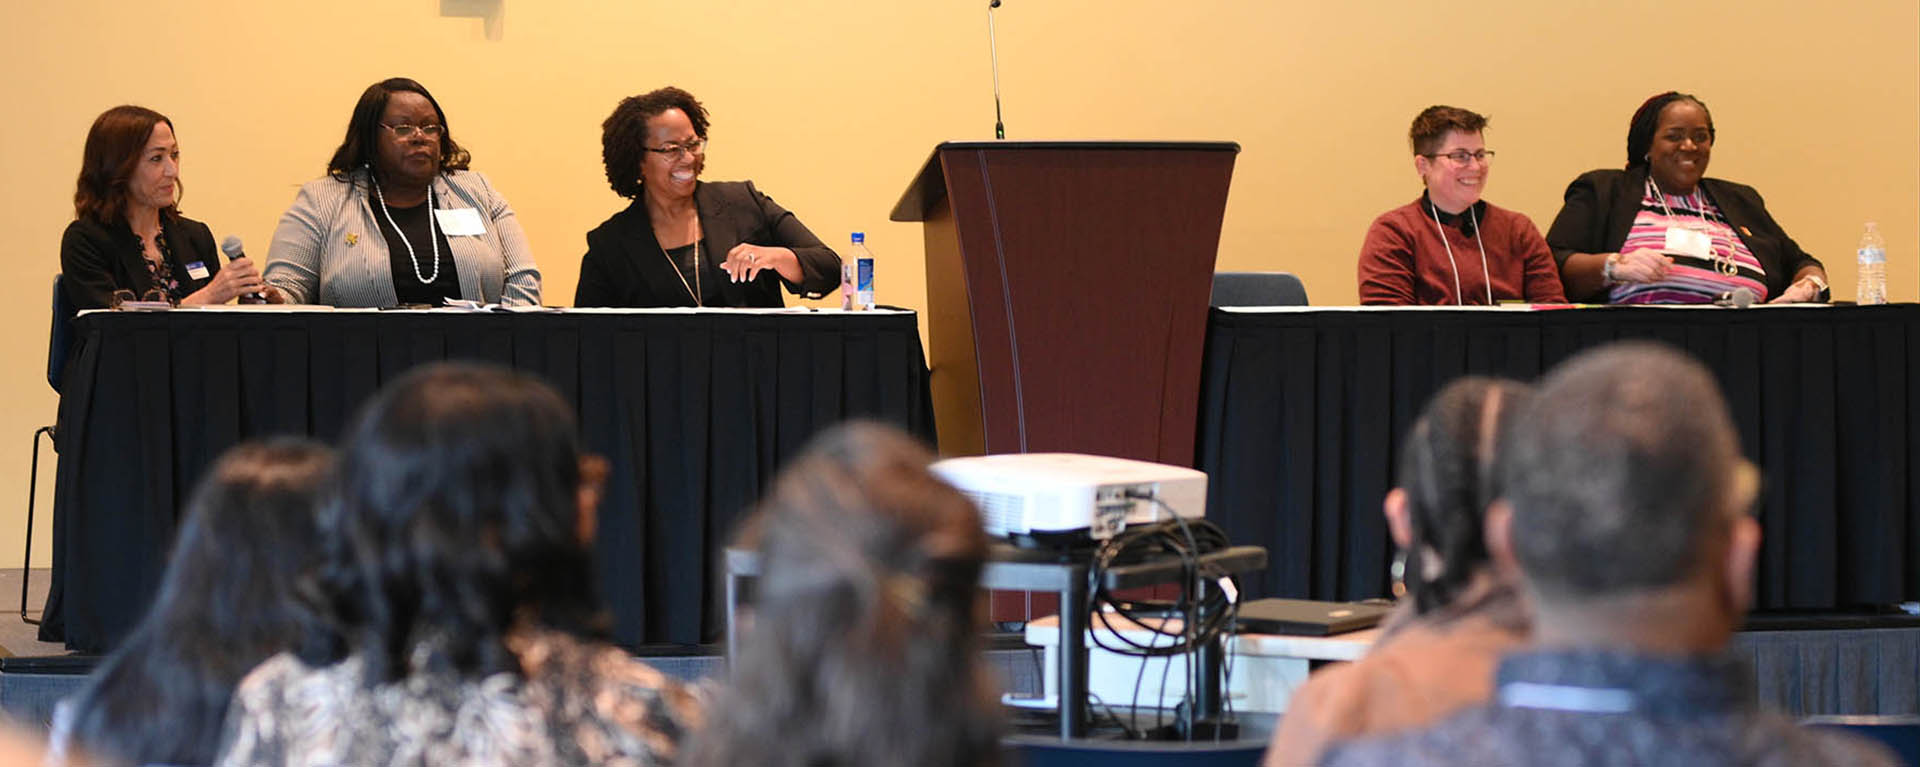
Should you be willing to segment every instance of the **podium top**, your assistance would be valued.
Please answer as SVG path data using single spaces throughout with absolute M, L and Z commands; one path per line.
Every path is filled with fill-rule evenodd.
M 946 193 L 940 156 L 944 151 L 1021 152 L 1076 151 L 1119 151 L 1142 152 L 1169 151 L 1213 151 L 1237 153 L 1241 147 L 1235 142 L 1179 141 L 1068 141 L 1064 140 L 1030 141 L 979 140 L 975 141 L 947 141 L 936 145 L 890 214 L 890 220 L 902 222 L 923 221 L 930 207 L 944 197 Z

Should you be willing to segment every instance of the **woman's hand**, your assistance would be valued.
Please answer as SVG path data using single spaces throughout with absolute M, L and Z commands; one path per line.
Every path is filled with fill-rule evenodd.
M 1817 278 L 1813 273 L 1804 273 L 1778 296 L 1766 303 L 1811 303 L 1819 301 L 1819 295 L 1823 288 L 1824 277 Z
M 1613 268 L 1613 278 L 1617 282 L 1650 283 L 1665 279 L 1672 262 L 1671 258 L 1657 250 L 1648 248 L 1641 248 L 1636 250 L 1621 252 Z
M 733 282 L 751 282 L 765 269 L 773 269 L 789 282 L 798 283 L 803 277 L 797 256 L 791 249 L 742 243 L 730 250 L 720 267 L 729 274 Z
M 239 296 L 263 291 L 266 287 L 259 272 L 250 259 L 243 257 L 231 261 L 215 274 L 208 284 L 180 301 L 181 305 L 201 305 L 224 304 Z

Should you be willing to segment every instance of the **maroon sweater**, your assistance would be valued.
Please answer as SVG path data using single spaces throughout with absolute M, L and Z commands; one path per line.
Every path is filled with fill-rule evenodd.
M 1440 212 L 1440 223 L 1429 214 L 1424 193 L 1420 199 L 1380 215 L 1370 226 L 1358 260 L 1359 298 L 1363 305 L 1453 305 L 1461 303 L 1455 292 L 1455 265 L 1458 269 L 1459 287 L 1468 305 L 1485 305 L 1489 281 L 1495 301 L 1521 299 L 1534 303 L 1565 303 L 1557 265 L 1542 235 L 1526 216 L 1481 202 L 1475 204 L 1487 266 L 1483 272 L 1480 245 L 1461 228 L 1472 228 L 1465 214 L 1455 216 Z M 1440 239 L 1442 230 L 1452 247 L 1453 264 L 1449 263 L 1446 247 Z

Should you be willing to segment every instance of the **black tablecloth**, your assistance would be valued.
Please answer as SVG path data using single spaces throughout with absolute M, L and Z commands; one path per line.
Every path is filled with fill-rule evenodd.
M 621 643 L 693 643 L 714 637 L 720 623 L 716 554 L 740 513 L 766 488 L 777 468 L 817 431 L 847 418 L 868 417 L 892 423 L 930 442 L 935 438 L 926 369 L 914 314 L 644 313 L 455 314 L 438 312 L 298 313 L 174 311 L 162 313 L 92 313 L 79 318 L 60 411 L 60 456 L 55 504 L 54 585 L 41 635 L 80 650 L 103 651 L 125 634 L 150 602 L 179 516 L 194 483 L 220 452 L 242 440 L 283 433 L 336 439 L 357 407 L 381 385 L 416 364 L 447 359 L 488 360 L 542 376 L 576 407 L 586 444 L 613 464 L 598 527 L 600 586 Z
M 1391 547 L 1380 510 L 1403 433 L 1431 395 L 1453 378 L 1470 373 L 1529 379 L 1581 350 L 1618 339 L 1654 339 L 1685 349 L 1713 370 L 1726 394 L 1745 451 L 1765 472 L 1760 515 L 1764 531 L 1757 608 L 1829 608 L 1920 599 L 1920 332 L 1920 305 L 1732 310 L 1619 308 L 1542 311 L 1446 310 L 1245 312 L 1213 310 L 1204 366 L 1198 463 L 1210 476 L 1208 513 L 1239 543 L 1267 546 L 1271 565 L 1249 595 L 1353 600 L 1386 594 Z

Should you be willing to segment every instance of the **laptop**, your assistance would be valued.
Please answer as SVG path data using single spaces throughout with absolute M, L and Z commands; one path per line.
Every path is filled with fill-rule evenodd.
M 1391 604 L 1335 602 L 1272 598 L 1265 598 L 1242 603 L 1239 608 L 1236 629 L 1239 633 L 1326 636 L 1361 630 L 1375 626 L 1394 608 Z

